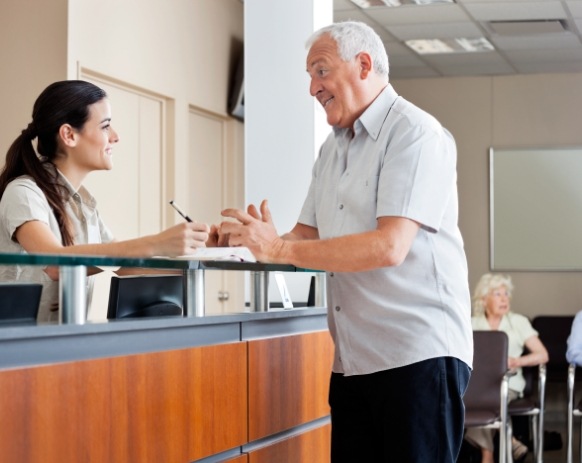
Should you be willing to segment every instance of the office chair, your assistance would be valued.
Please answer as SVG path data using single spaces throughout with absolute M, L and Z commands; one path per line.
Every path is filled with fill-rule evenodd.
M 559 382 L 566 383 L 568 374 L 568 363 L 566 359 L 567 341 L 569 337 L 574 316 L 570 315 L 558 315 L 556 316 L 538 316 L 533 319 L 532 324 L 533 328 L 539 333 L 539 338 L 548 351 L 549 359 L 546 365 L 546 378 L 548 382 Z
M 465 428 L 476 427 L 485 427 L 499 429 L 499 463 L 509 463 L 513 462 L 511 447 L 511 425 L 508 414 L 508 382 L 511 375 L 507 368 L 508 360 L 508 338 L 505 332 L 498 331 L 473 331 L 474 349 L 473 369 L 467 390 L 464 397 L 465 411 Z
M 107 317 L 109 319 L 135 318 L 169 316 L 183 316 L 183 280 L 181 275 L 137 275 L 133 276 L 111 277 L 111 281 Z
M 543 463 L 543 448 L 545 400 L 546 378 L 546 365 L 542 364 L 537 367 L 525 367 L 522 369 L 526 384 L 523 397 L 511 401 L 508 406 L 508 412 L 510 417 L 519 416 L 524 416 L 529 417 L 529 422 L 533 445 L 534 463 Z
M 567 343 L 574 317 L 573 315 L 562 315 L 548 316 L 544 315 L 535 317 L 532 322 L 532 325 L 539 335 L 541 341 L 548 351 L 549 359 L 545 367 L 546 373 L 545 382 L 569 383 L 569 366 L 566 359 Z M 543 461 L 543 448 L 544 444 L 543 439 L 544 434 L 543 423 L 543 417 L 540 413 L 540 424 L 538 428 L 538 450 L 536 463 Z
M 571 363 L 568 369 L 567 387 L 568 401 L 567 432 L 567 463 L 573 463 L 573 424 L 575 418 L 581 419 L 580 442 L 580 462 L 582 463 L 582 401 L 579 401 L 574 408 L 575 387 L 575 383 L 577 364 Z

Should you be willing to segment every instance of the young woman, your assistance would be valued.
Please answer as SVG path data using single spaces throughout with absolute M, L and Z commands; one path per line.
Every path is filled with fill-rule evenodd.
M 33 108 L 32 121 L 13 142 L 7 153 L 5 165 L 0 175 L 0 251 L 7 253 L 29 253 L 140 256 L 144 257 L 158 255 L 174 256 L 192 253 L 198 247 L 204 246 L 209 237 L 209 226 L 201 223 L 181 223 L 157 234 L 120 242 L 115 241 L 112 234 L 102 221 L 96 208 L 96 201 L 82 185 L 86 175 L 95 170 L 111 170 L 113 147 L 120 139 L 111 125 L 111 109 L 105 91 L 89 82 L 72 80 L 56 82 L 48 86 L 37 99 Z M 57 319 L 58 303 L 58 268 L 14 265 L 0 267 L 0 281 L 25 281 L 43 283 L 43 291 L 37 320 L 46 321 Z M 36 151 L 33 143 L 36 139 Z
M 516 374 L 509 379 L 509 393 L 510 401 L 521 396 L 525 387 L 525 381 L 520 367 L 541 365 L 548 362 L 548 352 L 538 336 L 537 332 L 532 326 L 527 317 L 513 312 L 510 305 L 513 288 L 511 277 L 503 275 L 487 273 L 481 277 L 476 287 L 473 298 L 473 310 L 472 325 L 474 330 L 499 330 L 505 332 L 508 336 L 509 343 L 508 352 L 508 369 L 516 369 Z M 465 436 L 467 440 L 481 449 L 482 457 L 482 463 L 494 463 L 494 452 L 493 439 L 495 430 L 483 428 L 468 428 Z M 523 443 L 513 438 L 512 445 L 513 457 L 515 461 L 524 457 L 528 449 Z M 522 355 L 527 346 L 528 351 L 527 355 Z

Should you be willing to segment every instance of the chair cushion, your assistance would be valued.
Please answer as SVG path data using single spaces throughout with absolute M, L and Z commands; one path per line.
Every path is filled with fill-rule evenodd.
M 484 426 L 491 425 L 500 420 L 500 415 L 496 411 L 482 410 L 473 410 L 467 411 L 466 409 L 465 416 L 465 427 L 469 427 Z
M 535 414 L 539 413 L 539 409 L 537 403 L 533 400 L 529 398 L 521 398 L 511 401 L 508 405 L 508 413 L 512 415 L 520 415 Z

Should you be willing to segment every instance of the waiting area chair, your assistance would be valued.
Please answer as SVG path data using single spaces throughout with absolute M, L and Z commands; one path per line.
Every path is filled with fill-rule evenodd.
M 544 429 L 545 397 L 546 383 L 546 365 L 542 364 L 537 367 L 523 367 L 523 374 L 526 381 L 526 385 L 523 396 L 510 402 L 508 406 L 508 412 L 510 417 L 525 416 L 529 418 L 530 432 L 533 444 L 534 463 L 543 463 Z
M 507 368 L 508 360 L 508 338 L 505 332 L 498 331 L 473 331 L 474 349 L 473 369 L 467 390 L 464 397 L 465 411 L 465 427 L 485 427 L 499 429 L 499 463 L 512 463 L 511 440 L 511 425 L 508 412 L 508 382 L 511 375 Z
M 573 463 L 573 444 L 574 422 L 575 418 L 581 420 L 580 425 L 580 441 L 579 454 L 580 462 L 582 463 L 582 400 L 579 399 L 575 406 L 575 385 L 577 365 L 573 363 L 569 365 L 567 383 L 568 406 L 567 425 L 567 463 Z
M 570 315 L 543 315 L 535 317 L 532 321 L 532 325 L 539 335 L 541 341 L 548 351 L 549 359 L 545 367 L 546 371 L 546 383 L 558 383 L 565 386 L 569 383 L 569 366 L 566 359 L 567 341 L 570 334 L 574 316 Z M 538 463 L 542 461 L 542 457 L 544 444 L 543 439 L 544 433 L 542 416 L 542 420 L 538 430 L 539 432 L 538 456 L 539 460 L 534 460 Z M 567 460 L 571 462 L 571 455 Z

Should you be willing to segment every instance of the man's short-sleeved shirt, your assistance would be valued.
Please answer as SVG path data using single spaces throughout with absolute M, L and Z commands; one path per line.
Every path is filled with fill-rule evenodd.
M 59 242 L 63 242 L 56 218 L 45 195 L 31 177 L 24 176 L 16 179 L 9 183 L 0 201 L 0 248 L 7 253 L 27 253 L 20 244 L 14 240 L 14 234 L 19 227 L 28 221 L 39 221 L 47 224 Z M 69 192 L 69 198 L 66 204 L 66 210 L 74 236 L 74 244 L 107 243 L 113 240 L 112 234 L 102 221 L 96 208 L 96 201 L 83 186 L 76 191 L 64 176 L 59 173 L 59 182 L 66 187 Z M 59 283 L 50 279 L 40 266 L 11 265 L 9 266 L 0 266 L 0 281 L 15 281 L 42 283 L 43 287 L 40 305 L 37 320 L 43 322 L 56 320 L 58 307 L 58 291 Z
M 328 324 L 336 346 L 333 370 L 348 375 L 365 374 L 400 367 L 435 357 L 448 356 L 455 357 L 472 366 L 473 349 L 467 267 L 462 238 L 458 226 L 458 204 L 456 180 L 456 147 L 451 134 L 433 117 L 397 95 L 389 84 L 355 123 L 353 137 L 350 129 L 334 129 L 322 146 L 313 170 L 310 188 L 298 222 L 317 228 L 321 239 L 376 230 L 378 217 L 394 216 L 412 219 L 421 226 L 408 255 L 402 265 L 361 272 L 327 272 Z

